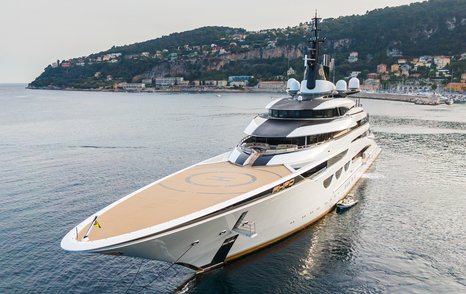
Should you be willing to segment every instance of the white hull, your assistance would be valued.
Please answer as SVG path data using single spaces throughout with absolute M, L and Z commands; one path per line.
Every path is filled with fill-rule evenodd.
M 311 224 L 329 212 L 351 189 L 369 167 L 380 152 L 369 129 L 369 118 L 361 104 L 345 97 L 359 91 L 359 80 L 353 78 L 349 80 L 349 89 L 343 79 L 335 85 L 327 80 L 329 72 L 328 57 L 319 63 L 319 44 L 325 40 L 318 37 L 318 20 L 317 15 L 314 20 L 312 47 L 305 59 L 305 79 L 300 83 L 292 78 L 287 83 L 289 97 L 274 100 L 266 106 L 267 113 L 256 116 L 244 130 L 247 135 L 230 153 L 220 155 L 159 180 L 121 199 L 91 216 L 64 237 L 61 244 L 62 248 L 71 251 L 92 252 L 133 256 L 182 264 L 201 270 L 212 268 L 275 242 Z
M 338 201 L 345 197 L 361 176 L 370 166 L 380 152 L 372 138 L 366 138 L 353 143 L 344 157 L 336 163 L 314 177 L 302 180 L 289 188 L 277 193 L 266 195 L 234 209 L 226 211 L 187 225 L 158 234 L 123 243 L 118 245 L 112 245 L 97 249 L 85 250 L 89 252 L 95 252 L 125 255 L 178 263 L 200 269 L 212 267 L 234 259 L 275 242 L 303 228 L 316 221 L 332 209 Z M 235 224 L 243 212 L 247 212 L 244 219 L 255 224 L 255 235 L 242 234 L 233 230 Z M 361 146 L 370 145 L 361 158 L 351 159 L 360 151 Z M 334 175 L 331 184 L 325 189 L 323 183 L 330 175 Z M 233 242 L 222 247 L 226 239 L 231 238 Z M 337 180 L 335 174 L 339 169 L 343 169 Z M 347 170 L 343 167 L 350 162 Z M 72 238 L 72 230 L 68 235 Z

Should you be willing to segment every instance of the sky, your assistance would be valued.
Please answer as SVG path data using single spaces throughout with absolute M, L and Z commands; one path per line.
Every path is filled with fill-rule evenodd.
M 205 26 L 223 26 L 240 27 L 249 30 L 255 30 L 271 28 L 280 28 L 297 25 L 301 22 L 309 21 L 317 8 L 320 17 L 326 18 L 365 13 L 376 8 L 401 5 L 421 1 L 405 0 L 355 0 L 351 1 L 333 0 L 316 1 L 306 0 L 279 1 L 273 0 L 237 0 L 233 1 L 217 0 L 176 1 L 162 0 L 40 0 L 1 0 L 0 7 L 0 83 L 28 83 L 41 73 L 46 66 L 54 61 L 87 55 L 109 49 L 112 45 L 124 45 L 156 38 L 161 36 Z

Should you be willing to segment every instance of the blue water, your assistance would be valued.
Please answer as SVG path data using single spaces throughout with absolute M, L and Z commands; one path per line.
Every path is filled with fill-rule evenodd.
M 466 293 L 466 105 L 424 106 L 405 103 L 363 100 L 364 107 L 371 113 L 371 122 L 378 141 L 383 150 L 376 163 L 354 191 L 360 203 L 343 214 L 331 213 L 312 226 L 278 244 L 194 279 L 192 270 L 175 265 L 133 258 L 69 253 L 60 249 L 60 239 L 73 227 L 91 214 L 127 194 L 163 176 L 199 161 L 229 150 L 243 136 L 242 131 L 252 117 L 277 95 L 261 94 L 175 94 L 139 94 L 26 90 L 23 85 L 0 85 L 0 293 L 44 292 L 51 293 L 83 292 L 88 293 L 168 293 L 179 291 L 192 293 Z

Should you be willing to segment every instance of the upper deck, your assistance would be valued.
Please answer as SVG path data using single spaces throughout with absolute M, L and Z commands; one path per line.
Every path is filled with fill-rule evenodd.
M 238 166 L 227 162 L 219 162 L 206 164 L 196 165 L 153 184 L 98 215 L 97 220 L 101 227 L 93 227 L 88 235 L 90 241 L 113 237 L 143 229 L 163 223 L 201 210 L 228 200 L 268 184 L 290 174 L 289 170 L 283 165 L 262 167 Z M 78 234 L 78 240 L 82 240 L 85 232 L 92 223 L 88 223 Z

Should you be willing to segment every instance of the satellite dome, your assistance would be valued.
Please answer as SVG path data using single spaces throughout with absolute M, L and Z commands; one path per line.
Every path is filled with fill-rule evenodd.
M 349 80 L 349 88 L 351 91 L 358 90 L 359 90 L 360 86 L 360 82 L 358 78 L 354 77 Z
M 340 81 L 337 81 L 336 86 L 336 91 L 340 93 L 343 93 L 347 91 L 347 85 L 346 81 L 342 80 L 338 80 Z
M 297 94 L 299 92 L 300 88 L 300 83 L 296 79 L 292 78 L 287 81 L 287 93 L 293 96 Z

